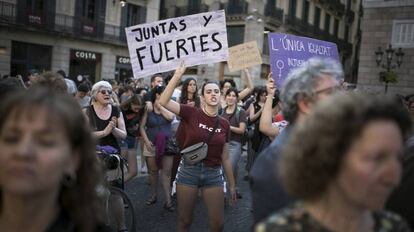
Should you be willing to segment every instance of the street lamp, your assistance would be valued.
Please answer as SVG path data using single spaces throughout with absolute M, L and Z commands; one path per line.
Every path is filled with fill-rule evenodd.
M 397 75 L 392 70 L 400 67 L 403 61 L 402 61 L 404 54 L 404 53 L 401 48 L 398 48 L 397 53 L 392 47 L 392 45 L 389 45 L 387 49 L 385 51 L 386 56 L 386 60 L 385 64 L 382 63 L 383 59 L 384 52 L 380 45 L 378 48 L 375 52 L 377 66 L 378 66 L 386 70 L 379 73 L 379 79 L 381 82 L 385 82 L 385 93 L 387 93 L 388 85 L 388 83 L 393 83 L 397 82 Z M 396 64 L 392 63 L 394 56 L 393 58 L 394 52 L 397 58 Z

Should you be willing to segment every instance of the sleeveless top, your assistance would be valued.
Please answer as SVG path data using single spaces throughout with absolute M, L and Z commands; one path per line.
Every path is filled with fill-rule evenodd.
M 90 105 L 87 109 L 89 121 L 89 123 L 93 131 L 99 131 L 104 130 L 114 115 L 118 119 L 120 115 L 120 112 L 118 108 L 114 106 L 112 106 L 111 114 L 109 118 L 105 120 L 100 119 L 97 115 L 92 105 Z M 111 132 L 110 134 L 106 136 L 99 139 L 98 141 L 98 145 L 105 146 L 111 146 L 117 149 L 120 154 L 121 150 L 116 138 L 115 137 Z
M 171 121 L 169 121 L 163 117 L 161 113 L 159 114 L 158 114 L 153 111 L 152 112 L 148 112 L 146 126 L 146 130 L 147 136 L 150 141 L 154 143 L 156 137 L 158 133 L 163 132 L 167 137 L 171 136 Z

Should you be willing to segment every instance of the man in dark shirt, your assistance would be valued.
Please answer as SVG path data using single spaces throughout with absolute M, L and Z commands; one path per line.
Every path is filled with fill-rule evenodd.
M 281 151 L 287 140 L 291 130 L 296 121 L 303 120 L 313 107 L 315 103 L 326 98 L 338 89 L 340 85 L 340 80 L 343 76 L 343 72 L 341 67 L 336 61 L 329 59 L 315 58 L 311 58 L 302 65 L 289 73 L 281 92 L 282 111 L 285 118 L 290 123 L 263 152 L 259 154 L 250 172 L 250 185 L 252 193 L 252 203 L 254 220 L 255 224 L 264 219 L 272 213 L 288 205 L 293 199 L 287 195 L 278 176 L 277 164 Z
M 151 76 L 151 81 L 150 86 L 151 84 L 151 89 L 144 95 L 144 99 L 146 107 L 149 111 L 151 111 L 153 110 L 153 106 L 151 100 L 151 95 L 152 95 L 151 91 L 154 87 L 159 86 L 163 86 L 164 84 L 164 80 L 161 73 L 158 73 Z

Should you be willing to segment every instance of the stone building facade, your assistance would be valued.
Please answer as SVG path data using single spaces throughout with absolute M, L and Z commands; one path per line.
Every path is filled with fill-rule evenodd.
M 116 78 L 121 80 L 131 77 L 132 73 L 124 30 L 125 27 L 145 22 L 158 20 L 159 6 L 159 0 L 129 0 L 123 7 L 120 0 L 104 0 L 100 1 L 76 0 L 36 1 L 0 0 L 0 75 L 9 74 L 13 75 L 20 74 L 26 77 L 29 69 L 48 70 L 63 70 L 71 78 L 75 80 L 80 76 L 88 78 L 93 82 L 103 79 L 112 79 Z
M 226 13 L 227 23 L 227 28 L 229 47 L 242 43 L 255 40 L 262 53 L 263 64 L 252 68 L 252 76 L 256 84 L 263 84 L 265 78 L 270 71 L 268 49 L 267 32 L 279 32 L 314 38 L 337 43 L 341 61 L 343 64 L 348 82 L 356 82 L 358 70 L 358 55 L 361 31 L 360 27 L 362 16 L 362 6 L 360 0 L 334 0 L 330 1 L 322 0 L 209 0 L 200 1 L 180 0 L 161 0 L 160 13 L 160 19 L 174 17 L 211 10 L 224 9 Z M 219 64 L 201 65 L 193 72 L 201 79 L 222 78 L 232 78 L 239 86 L 243 84 L 240 78 L 243 72 L 232 73 L 228 71 L 227 64 L 224 62 Z
M 358 66 L 358 55 L 361 32 L 360 27 L 362 13 L 360 0 L 193 0 L 130 0 L 122 1 L 126 5 L 121 7 L 121 0 L 67 0 L 45 1 L 31 0 L 27 1 L 9 0 L 0 0 L 0 74 L 26 74 L 30 68 L 58 70 L 62 69 L 72 78 L 76 79 L 80 75 L 87 76 L 93 81 L 116 78 L 120 80 L 132 76 L 124 30 L 126 26 L 203 12 L 224 9 L 226 13 L 227 29 L 229 46 L 255 40 L 262 53 L 263 64 L 252 68 L 252 74 L 255 84 L 262 84 L 270 69 L 269 62 L 267 36 L 267 32 L 280 32 L 315 38 L 336 43 L 345 70 L 347 81 L 356 83 Z M 188 68 L 187 75 L 197 76 L 199 80 L 233 78 L 239 87 L 243 87 L 242 72 L 229 73 L 226 62 Z
M 391 66 L 396 66 L 396 53 L 398 48 L 402 48 L 404 54 L 401 66 L 392 70 L 397 75 L 398 83 L 389 83 L 387 94 L 399 94 L 403 95 L 414 94 L 414 5 L 414 0 L 387 0 L 387 1 L 373 0 L 369 1 L 364 1 L 364 18 L 362 26 L 363 33 L 362 38 L 358 78 L 358 88 L 373 93 L 384 93 L 385 89 L 385 83 L 381 81 L 379 73 L 386 70 L 377 65 L 375 52 L 379 46 L 384 53 L 382 63 L 386 63 L 386 50 L 390 45 L 395 49 Z

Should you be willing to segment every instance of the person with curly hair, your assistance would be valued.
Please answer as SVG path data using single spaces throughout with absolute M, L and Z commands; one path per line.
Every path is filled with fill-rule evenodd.
M 403 152 L 403 141 L 410 129 L 411 123 L 409 116 L 405 109 L 393 99 L 382 96 L 372 96 L 360 94 L 344 93 L 332 97 L 321 103 L 302 121 L 296 125 L 283 152 L 279 165 L 280 175 L 286 191 L 297 199 L 297 203 L 287 207 L 271 215 L 264 222 L 257 225 L 255 232 L 270 231 L 305 231 L 343 231 L 411 231 L 406 223 L 400 216 L 383 210 L 386 200 L 392 191 L 400 182 L 402 170 L 401 165 L 401 160 Z
M 200 99 L 198 95 L 197 81 L 194 78 L 190 77 L 183 82 L 182 86 L 181 95 L 178 102 L 182 104 L 185 104 L 196 107 L 200 107 Z
M 277 167 L 273 164 L 279 162 L 280 151 L 284 146 L 289 137 L 291 129 L 294 127 L 295 123 L 305 119 L 307 114 L 312 111 L 312 108 L 320 102 L 327 99 L 335 92 L 340 89 L 340 82 L 343 76 L 343 71 L 340 65 L 337 61 L 331 59 L 315 58 L 311 58 L 300 66 L 290 72 L 282 87 L 280 96 L 283 115 L 289 123 L 277 136 L 270 145 L 257 156 L 249 173 L 249 179 L 252 196 L 252 201 L 253 213 L 255 224 L 265 218 L 271 213 L 288 205 L 293 200 L 283 188 L 277 174 Z M 274 95 L 270 95 L 267 97 L 274 97 Z

